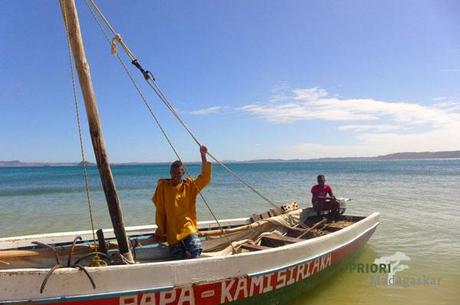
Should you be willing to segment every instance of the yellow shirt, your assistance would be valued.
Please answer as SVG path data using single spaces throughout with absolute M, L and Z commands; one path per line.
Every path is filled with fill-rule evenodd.
M 197 232 L 196 203 L 196 197 L 201 190 L 208 185 L 211 179 L 211 162 L 206 162 L 202 167 L 201 174 L 195 179 L 187 178 L 177 185 L 173 185 L 171 179 L 159 179 L 156 190 L 152 198 L 153 203 L 156 207 L 156 223 L 158 227 L 156 231 L 156 235 L 161 235 L 166 234 L 168 244 L 172 245 L 185 238 L 191 234 Z

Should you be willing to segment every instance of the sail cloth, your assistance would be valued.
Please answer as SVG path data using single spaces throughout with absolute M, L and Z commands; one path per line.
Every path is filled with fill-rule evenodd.
M 284 214 L 260 220 L 249 225 L 248 229 L 228 234 L 223 237 L 217 236 L 219 237 L 208 236 L 206 240 L 203 243 L 203 251 L 202 256 L 206 257 L 225 256 L 235 254 L 241 252 L 241 245 L 246 244 L 260 245 L 260 241 L 265 236 L 272 235 L 284 236 L 290 228 L 296 227 L 300 224 L 305 223 L 308 217 L 316 215 L 316 212 L 311 208 L 304 209 L 297 209 Z M 337 198 L 336 200 L 339 202 L 341 214 L 345 211 L 347 203 L 352 200 L 348 198 Z
M 208 239 L 203 242 L 203 251 L 202 256 L 206 257 L 225 256 L 235 254 L 233 251 L 240 252 L 240 246 L 246 243 L 259 245 L 262 237 L 269 235 L 275 235 L 282 236 L 287 233 L 288 229 L 296 226 L 300 223 L 302 223 L 307 219 L 309 209 L 298 209 L 288 213 L 261 220 L 249 226 L 247 230 L 237 232 L 225 235 L 225 237 L 215 237 L 209 236 Z

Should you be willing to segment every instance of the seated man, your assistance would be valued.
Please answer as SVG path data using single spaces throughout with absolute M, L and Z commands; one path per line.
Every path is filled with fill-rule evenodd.
M 181 161 L 176 161 L 171 164 L 170 171 L 171 179 L 158 179 L 157 187 L 152 200 L 156 207 L 156 223 L 158 227 L 155 233 L 157 242 L 168 241 L 171 258 L 176 259 L 195 258 L 200 256 L 202 249 L 201 242 L 197 234 L 196 203 L 196 197 L 201 190 L 208 185 L 211 179 L 211 163 L 206 160 L 207 149 L 203 144 L 200 149 L 202 163 L 201 174 L 195 179 L 189 178 L 183 179 L 185 169 Z
M 318 184 L 313 186 L 311 190 L 312 196 L 312 204 L 314 209 L 319 217 L 322 211 L 331 211 L 331 214 L 335 217 L 339 210 L 339 204 L 336 199 L 332 192 L 332 189 L 330 185 L 325 184 L 325 179 L 324 175 L 318 175 L 317 180 Z

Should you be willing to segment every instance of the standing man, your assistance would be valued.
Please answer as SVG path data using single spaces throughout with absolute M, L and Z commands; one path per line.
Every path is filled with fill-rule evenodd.
M 319 217 L 322 211 L 330 211 L 335 216 L 339 209 L 339 204 L 333 194 L 331 186 L 325 183 L 326 180 L 324 175 L 317 175 L 317 183 L 319 184 L 313 186 L 311 190 L 312 196 L 312 204 L 314 209 Z
M 171 178 L 158 180 L 157 187 L 152 200 L 156 208 L 156 223 L 158 227 L 155 233 L 156 241 L 161 242 L 168 241 L 170 253 L 172 259 L 176 259 L 195 258 L 200 256 L 202 249 L 201 242 L 197 235 L 196 198 L 199 192 L 208 185 L 211 179 L 211 163 L 206 160 L 207 149 L 206 146 L 202 145 L 200 151 L 202 163 L 201 174 L 195 179 L 190 177 L 183 179 L 185 171 L 183 163 L 178 160 L 172 163 L 170 167 L 170 172 Z

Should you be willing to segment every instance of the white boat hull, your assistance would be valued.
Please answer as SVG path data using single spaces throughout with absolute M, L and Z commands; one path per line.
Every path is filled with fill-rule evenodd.
M 250 300 L 264 294 L 271 293 L 300 282 L 307 281 L 316 274 L 324 271 L 340 262 L 368 240 L 377 227 L 379 214 L 373 214 L 343 229 L 323 236 L 276 248 L 221 257 L 200 258 L 191 260 L 171 261 L 101 267 L 88 267 L 87 270 L 96 284 L 96 290 L 92 287 L 86 275 L 80 270 L 72 268 L 57 269 L 50 278 L 42 294 L 40 288 L 50 269 L 20 269 L 0 270 L 0 302 L 5 304 L 26 302 L 82 304 L 146 304 L 222 304 L 240 300 Z M 40 236 L 31 236 L 12 239 L 0 239 L 1 249 L 24 246 Z M 69 240 L 69 236 L 75 236 L 77 232 L 48 235 L 45 242 Z M 153 227 L 143 227 L 129 228 L 127 233 L 152 231 Z M 225 220 L 226 224 L 248 222 L 248 219 Z M 212 222 L 200 223 L 200 227 L 213 226 Z

